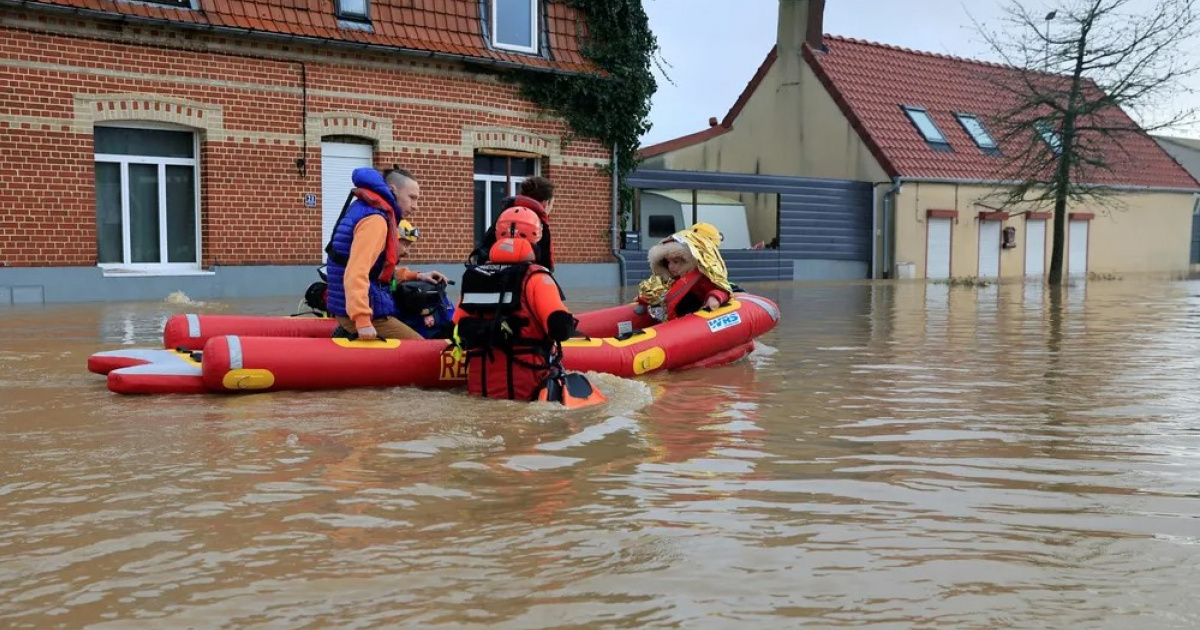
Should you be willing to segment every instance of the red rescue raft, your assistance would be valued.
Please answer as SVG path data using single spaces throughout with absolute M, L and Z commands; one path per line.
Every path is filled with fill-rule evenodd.
M 267 337 L 225 335 L 208 339 L 202 353 L 173 350 L 139 351 L 129 350 L 95 354 L 88 366 L 95 371 L 107 370 L 109 389 L 119 393 L 177 393 L 336 389 L 363 387 L 417 386 L 431 388 L 460 386 L 465 380 L 465 364 L 456 358 L 445 340 L 392 340 L 365 342 L 331 338 Z M 563 364 L 568 370 L 601 372 L 628 377 L 664 370 L 710 367 L 735 361 L 753 350 L 755 338 L 775 327 L 780 314 L 773 301 L 739 292 L 729 304 L 711 312 L 703 311 L 656 325 L 648 316 L 635 314 L 632 304 L 581 314 L 580 331 L 591 336 L 563 342 Z M 187 384 L 180 383 L 182 365 L 199 364 L 200 375 L 188 371 Z M 135 367 L 112 368 L 122 361 Z
M 209 338 L 225 335 L 302 338 L 329 338 L 338 324 L 334 318 L 273 316 L 177 314 L 171 317 L 163 328 L 163 346 L 170 349 L 201 350 Z

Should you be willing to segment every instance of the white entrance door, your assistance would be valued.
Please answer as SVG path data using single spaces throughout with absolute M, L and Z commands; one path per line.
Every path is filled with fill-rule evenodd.
M 927 222 L 927 245 L 926 278 L 933 279 L 939 279 L 950 278 L 951 266 L 951 238 L 952 218 L 929 218 Z
M 1047 221 L 1044 219 L 1026 220 L 1025 253 L 1025 276 L 1043 277 L 1045 273 L 1045 265 L 1046 235 Z
M 981 220 L 979 230 L 978 277 L 983 278 L 991 278 L 1000 276 L 1000 251 L 1002 222 L 993 220 Z
M 357 168 L 372 166 L 373 146 L 366 144 L 322 142 L 321 188 L 322 192 L 322 238 L 320 246 L 323 251 L 330 238 L 348 195 L 353 186 L 351 179 L 352 172 Z
M 1068 265 L 1067 270 L 1069 275 L 1082 275 L 1087 273 L 1089 222 L 1081 220 L 1069 221 Z

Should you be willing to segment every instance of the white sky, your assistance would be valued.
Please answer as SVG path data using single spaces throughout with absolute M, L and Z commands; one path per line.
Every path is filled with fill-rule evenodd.
M 669 81 L 656 71 L 658 83 L 650 117 L 653 127 L 643 139 L 643 145 L 653 144 L 707 128 L 710 115 L 722 119 L 775 43 L 778 0 L 644 0 L 644 6 L 658 41 Z M 985 21 L 1000 14 L 1002 0 L 848 0 L 827 0 L 824 18 L 825 33 L 937 53 L 979 59 L 993 59 L 976 30 L 966 9 L 969 5 L 972 16 Z M 1200 77 L 1191 77 L 1190 107 L 1200 106 Z M 1190 128 L 1170 130 L 1171 134 L 1200 138 L 1200 124 Z M 1029 0 L 1031 9 L 1046 4 L 1041 0 Z M 1154 0 L 1137 0 L 1153 7 Z M 1200 45 L 1191 53 L 1200 56 Z

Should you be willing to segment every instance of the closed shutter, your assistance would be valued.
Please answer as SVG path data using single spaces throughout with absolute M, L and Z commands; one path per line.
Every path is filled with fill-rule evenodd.
M 991 278 L 1000 276 L 1001 229 L 1003 222 L 992 220 L 981 220 L 979 230 L 978 277 L 983 278 Z
M 1089 224 L 1087 220 L 1069 221 L 1068 273 L 1072 275 L 1082 275 L 1088 272 L 1088 242 Z
M 927 225 L 927 254 L 926 277 L 932 279 L 942 279 L 950 277 L 951 269 L 951 235 L 952 219 L 946 218 L 929 218 Z
M 356 168 L 372 166 L 373 149 L 371 145 L 363 144 L 324 142 L 322 146 L 321 186 L 322 192 L 322 236 L 321 245 L 322 251 L 329 241 L 334 227 L 349 193 L 353 186 L 351 179 L 352 173 Z
M 1043 277 L 1045 273 L 1045 262 L 1047 221 L 1043 219 L 1026 221 L 1025 256 L 1025 275 L 1033 277 Z

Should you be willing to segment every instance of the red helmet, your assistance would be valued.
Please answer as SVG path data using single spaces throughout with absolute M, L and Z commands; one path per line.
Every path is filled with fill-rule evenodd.
M 542 225 L 539 217 L 535 211 L 526 207 L 516 206 L 503 211 L 497 220 L 495 233 L 497 239 L 510 238 L 515 237 L 524 239 L 531 243 L 535 244 L 539 242 L 542 236 Z

